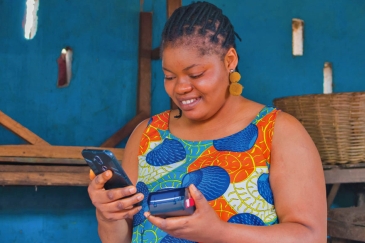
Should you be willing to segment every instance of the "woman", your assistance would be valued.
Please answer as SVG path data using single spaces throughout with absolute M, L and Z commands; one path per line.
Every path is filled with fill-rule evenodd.
M 235 32 L 230 22 L 220 9 L 210 3 L 199 2 L 177 9 L 167 22 L 162 35 L 161 52 L 166 92 L 180 109 L 161 113 L 141 123 L 132 134 L 126 146 L 123 160 L 123 167 L 136 187 L 104 190 L 104 183 L 112 176 L 110 171 L 100 175 L 91 181 L 88 189 L 90 197 L 97 210 L 96 215 L 99 223 L 98 232 L 103 242 L 246 242 L 252 243 L 269 242 L 302 242 L 321 243 L 326 242 L 326 205 L 324 176 L 319 155 L 310 137 L 298 121 L 288 114 L 246 99 L 240 95 L 242 88 L 238 83 L 240 77 L 237 71 L 238 57 L 235 47 Z M 146 201 L 149 193 L 170 187 L 175 188 L 188 187 L 197 208 L 191 216 L 174 217 L 166 219 L 150 215 Z M 141 206 L 135 206 L 139 201 Z

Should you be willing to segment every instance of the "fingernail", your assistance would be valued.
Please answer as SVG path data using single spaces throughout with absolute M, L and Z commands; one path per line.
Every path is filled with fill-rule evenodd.
M 130 193 L 134 194 L 136 192 L 136 188 L 134 187 L 132 187 L 129 189 Z
M 108 175 L 109 177 L 111 172 L 110 171 L 106 171 L 105 175 L 108 177 Z

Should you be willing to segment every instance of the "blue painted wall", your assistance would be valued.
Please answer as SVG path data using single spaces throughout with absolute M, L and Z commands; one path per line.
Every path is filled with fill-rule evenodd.
M 0 109 L 53 145 L 98 146 L 133 117 L 136 111 L 135 103 L 137 82 L 139 1 L 113 0 L 66 1 L 52 0 L 40 1 L 38 30 L 34 40 L 26 41 L 23 36 L 22 21 L 25 9 L 25 0 L 0 0 Z M 365 44 L 365 2 L 361 0 L 299 0 L 256 1 L 240 0 L 229 1 L 211 0 L 229 16 L 242 40 L 237 45 L 240 58 L 239 68 L 242 75 L 242 83 L 245 87 L 243 95 L 264 104 L 271 104 L 274 98 L 291 95 L 322 93 L 323 65 L 326 61 L 332 62 L 334 71 L 334 92 L 365 91 Z M 0 187 L 0 242 L 98 242 L 94 209 L 89 200 L 85 187 L 38 187 L 37 191 L 32 187 Z M 74 75 L 69 87 L 61 89 L 56 87 L 57 71 L 56 60 L 64 46 L 71 46 L 74 51 L 73 71 Z M 169 108 L 169 100 L 163 89 L 163 75 L 161 69 L 161 61 L 152 61 L 152 113 L 157 113 Z M 153 47 L 158 47 L 160 40 L 159 36 L 166 20 L 166 9 L 165 0 L 145 0 L 142 10 L 153 12 Z M 291 53 L 291 18 L 302 18 L 305 22 L 304 57 L 293 57 Z M 0 144 L 18 144 L 23 142 L 0 126 Z M 337 204 L 350 204 L 354 202 L 350 195 L 346 200 L 337 199 Z M 183 0 L 183 5 L 192 2 Z M 118 147 L 125 146 L 123 141 Z

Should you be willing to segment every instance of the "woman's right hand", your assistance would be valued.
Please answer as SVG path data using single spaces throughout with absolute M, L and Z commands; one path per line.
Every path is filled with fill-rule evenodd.
M 137 193 L 136 194 L 137 190 L 135 186 L 130 186 L 126 187 L 107 190 L 104 189 L 104 185 L 112 176 L 112 172 L 108 170 L 100 174 L 91 180 L 88 187 L 88 193 L 91 200 L 94 206 L 96 207 L 98 219 L 105 221 L 115 221 L 123 219 L 131 218 L 137 213 L 141 210 L 142 206 L 133 206 L 135 205 L 143 200 L 144 196 L 142 193 Z

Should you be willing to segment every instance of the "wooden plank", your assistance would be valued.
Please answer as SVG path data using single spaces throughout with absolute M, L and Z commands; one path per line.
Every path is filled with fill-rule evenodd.
M 363 207 L 355 207 L 337 208 L 328 210 L 328 219 L 336 221 L 339 221 L 347 223 L 357 224 L 361 224 L 361 222 L 365 223 L 365 206 L 361 206 Z
M 49 172 L 45 173 L 39 172 L 0 172 L 0 185 L 26 185 L 49 186 L 87 186 L 89 182 L 89 173 L 71 173 Z
M 141 122 L 146 119 L 150 117 L 150 115 L 144 112 L 141 112 L 135 117 L 131 120 L 123 127 L 119 130 L 101 145 L 103 147 L 111 148 L 116 146 L 125 138 L 130 135 L 136 126 Z
M 341 184 L 337 183 L 338 184 L 333 184 L 331 188 L 330 192 L 327 198 L 327 207 L 329 210 L 337 194 Z
M 333 243 L 354 243 L 354 241 L 343 239 L 336 238 L 332 238 L 331 241 L 328 242 Z
M 349 183 L 358 183 L 365 182 L 365 168 L 348 168 L 344 169 L 339 167 L 328 170 L 324 170 L 325 180 L 326 180 L 326 184 Z
M 8 165 L 1 164 L 0 167 L 0 172 L 32 172 L 45 173 L 50 172 L 69 173 L 82 174 L 87 173 L 88 176 L 89 172 L 89 167 L 86 165 L 28 165 L 6 164 Z
M 0 110 L 0 124 L 27 142 L 34 145 L 51 145 L 48 143 L 44 140 L 19 123 L 14 120 L 2 112 Z
M 113 152 L 119 161 L 123 156 L 124 149 L 120 148 L 114 148 L 92 147 L 65 146 L 50 146 L 28 145 L 0 145 L 0 157 L 17 157 L 40 158 L 46 158 L 69 159 L 83 159 L 81 153 L 83 149 L 107 149 Z
M 14 163 L 21 164 L 19 163 L 26 164 L 56 164 L 54 165 L 60 164 L 79 165 L 85 165 L 86 162 L 82 159 L 70 159 L 50 158 L 46 158 L 26 157 L 0 157 L 0 164 L 10 163 Z
M 168 18 L 171 17 L 172 13 L 178 8 L 182 6 L 182 1 L 180 0 L 167 0 L 167 14 Z
M 138 83 L 137 106 L 137 114 L 143 112 L 147 113 L 149 116 L 151 113 L 151 62 L 152 40 L 152 12 L 140 12 L 139 35 L 139 51 L 138 74 Z
M 160 55 L 160 47 L 158 47 L 156 48 L 151 51 L 151 59 L 154 60 L 159 60 L 161 58 Z
M 89 177 L 89 166 L 53 166 L 13 165 L 0 165 L 0 185 L 24 185 L 53 186 L 87 186 L 90 180 Z
M 327 225 L 328 231 L 327 229 L 327 234 L 332 237 L 343 239 L 365 242 L 365 228 L 362 226 L 357 226 L 350 223 L 347 223 L 339 221 L 332 220 L 328 220 Z

